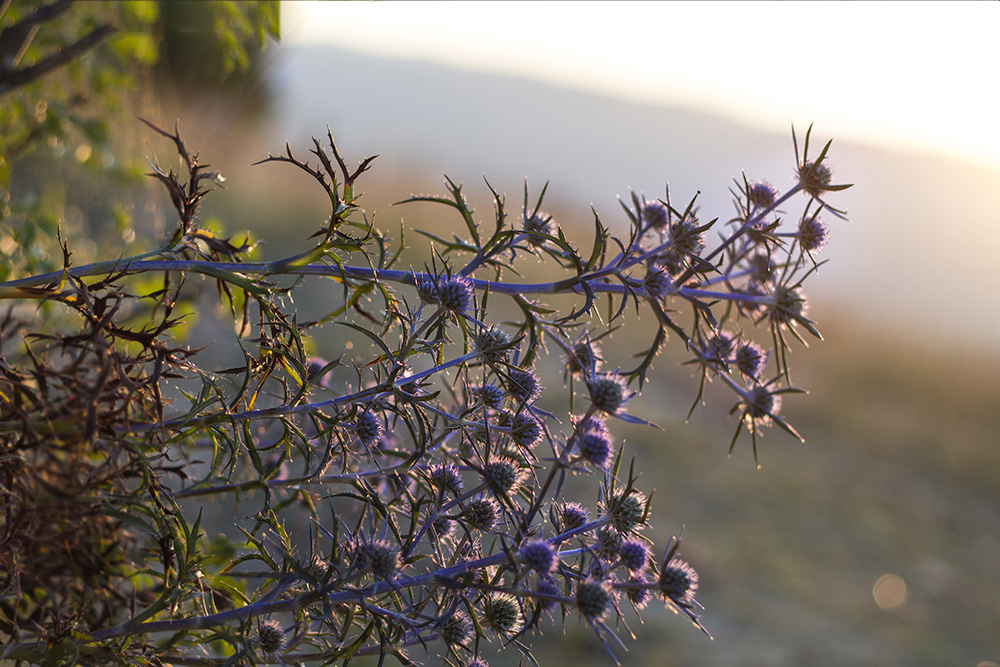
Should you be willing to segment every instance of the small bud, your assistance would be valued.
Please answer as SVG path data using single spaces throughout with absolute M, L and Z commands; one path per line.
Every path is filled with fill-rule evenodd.
M 743 341 L 737 346 L 734 358 L 735 365 L 742 374 L 748 378 L 755 379 L 759 378 L 767 362 L 768 354 L 760 345 L 752 341 Z
M 642 572 L 633 572 L 627 582 L 635 587 L 626 588 L 626 594 L 631 603 L 638 609 L 644 608 L 648 602 L 651 596 L 650 589 L 647 587 L 650 582 L 649 576 Z
M 568 366 L 571 373 L 588 375 L 599 370 L 602 361 L 597 345 L 587 339 L 580 341 L 574 346 L 568 361 Z
M 536 588 L 537 592 L 547 596 L 557 596 L 561 595 L 561 591 L 556 581 L 550 576 L 539 576 Z M 555 607 L 558 603 L 551 599 L 540 598 L 539 602 L 542 609 L 547 611 Z
M 643 285 L 650 295 L 658 299 L 665 297 L 673 289 L 673 278 L 667 270 L 661 265 L 655 263 L 649 266 L 643 281 Z

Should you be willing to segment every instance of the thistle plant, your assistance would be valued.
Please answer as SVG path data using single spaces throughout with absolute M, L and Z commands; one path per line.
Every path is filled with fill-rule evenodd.
M 532 637 L 559 621 L 589 626 L 614 657 L 631 635 L 628 622 L 656 599 L 703 632 L 696 567 L 681 559 L 679 535 L 658 546 L 649 535 L 655 505 L 615 433 L 618 423 L 653 425 L 631 409 L 660 351 L 670 342 L 695 369 L 693 411 L 711 380 L 732 390 L 736 428 L 729 451 L 746 431 L 756 460 L 762 429 L 772 426 L 799 437 L 780 412 L 783 396 L 801 391 L 792 384 L 785 351 L 819 332 L 808 317 L 803 284 L 818 268 L 828 219 L 844 216 L 826 197 L 848 185 L 833 185 L 827 145 L 812 156 L 808 130 L 801 151 L 793 129 L 794 181 L 784 193 L 765 181 L 740 180 L 733 187 L 734 217 L 704 220 L 694 197 L 683 206 L 633 193 L 621 205 L 627 232 L 616 236 L 594 210 L 592 238 L 580 245 L 541 207 L 546 189 L 511 213 L 505 197 L 488 184 L 493 214 L 484 220 L 468 205 L 461 185 L 447 178 L 445 196 L 411 196 L 401 201 L 438 204 L 459 220 L 461 232 L 450 238 L 430 232 L 431 256 L 415 260 L 360 207 L 358 181 L 374 164 L 371 157 L 350 168 L 329 133 L 301 160 L 289 147 L 261 164 L 298 169 L 327 195 L 331 209 L 300 254 L 272 261 L 252 261 L 253 243 L 212 233 L 200 225 L 199 205 L 221 177 L 190 152 L 180 135 L 149 125 L 179 155 L 179 169 L 152 168 L 178 215 L 175 230 L 154 250 L 77 267 L 64 240 L 62 271 L 4 281 L 0 295 L 11 303 L 0 327 L 0 659 L 51 664 L 325 664 L 371 654 L 409 664 L 485 665 L 497 648 L 530 656 Z M 184 313 L 214 300 L 222 305 L 244 363 L 225 369 L 182 336 Z M 623 357 L 605 344 L 634 309 L 657 324 L 651 340 Z M 323 281 L 339 299 L 324 317 L 302 322 L 292 299 L 306 281 Z M 520 277 L 525 264 L 542 262 L 552 280 L 528 283 Z M 582 496 L 569 493 L 568 478 L 590 482 Z M 801 212 L 786 222 L 785 208 L 802 201 Z

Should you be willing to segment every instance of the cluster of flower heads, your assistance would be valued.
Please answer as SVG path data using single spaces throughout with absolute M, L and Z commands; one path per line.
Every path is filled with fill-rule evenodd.
M 488 642 L 527 651 L 525 638 L 557 614 L 575 613 L 612 650 L 626 603 L 638 614 L 655 596 L 699 627 L 698 573 L 678 555 L 679 539 L 660 552 L 645 533 L 652 508 L 612 431 L 616 420 L 647 425 L 628 406 L 667 337 L 679 337 L 702 381 L 693 410 L 707 381 L 720 381 L 736 393 L 737 434 L 749 430 L 756 458 L 759 429 L 774 424 L 797 436 L 780 415 L 783 394 L 794 392 L 785 362 L 786 334 L 814 333 L 801 283 L 819 266 L 814 257 L 826 244 L 827 228 L 820 215 L 841 215 L 822 199 L 834 187 L 824 150 L 816 160 L 796 159 L 796 185 L 784 193 L 766 181 L 742 181 L 733 193 L 737 214 L 725 223 L 702 220 L 693 200 L 680 211 L 669 201 L 632 195 L 632 207 L 622 205 L 632 225 L 627 239 L 613 239 L 598 219 L 593 251 L 582 253 L 572 246 L 551 216 L 525 201 L 519 225 L 507 228 L 502 199 L 497 195 L 495 232 L 485 239 L 457 187 L 450 181 L 455 208 L 463 214 L 471 238 L 452 242 L 436 238 L 442 270 L 420 272 L 377 271 L 381 293 L 392 280 L 415 288 L 415 297 L 391 301 L 378 334 L 380 357 L 356 368 L 362 379 L 358 392 L 317 404 L 345 406 L 327 430 L 343 447 L 322 462 L 328 478 L 352 485 L 349 492 L 331 495 L 331 507 L 339 508 L 349 497 L 364 506 L 360 512 L 334 509 L 334 527 L 323 526 L 310 561 L 295 568 L 333 610 L 344 608 L 391 628 L 398 647 L 439 645 L 448 665 L 483 667 Z M 600 339 L 611 334 L 629 302 L 646 303 L 660 326 L 648 350 L 615 360 L 641 359 L 635 369 L 608 371 Z M 548 284 L 518 285 L 504 279 L 520 252 L 553 260 L 571 276 Z M 548 344 L 560 351 L 570 410 L 555 401 L 542 360 Z M 600 482 L 590 505 L 565 497 L 568 477 L 593 474 Z M 274 655 L 288 644 L 275 621 L 256 626 L 259 651 Z M 497 298 L 513 298 L 524 319 L 495 322 L 485 304 Z M 545 294 L 570 294 L 583 301 L 577 310 L 561 317 L 540 301 Z M 328 363 L 312 358 L 305 367 L 306 383 L 331 392 Z M 798 192 L 808 196 L 804 212 L 786 232 L 781 209 Z M 587 321 L 605 294 L 614 306 L 602 333 Z M 344 634 L 333 618 L 315 622 Z

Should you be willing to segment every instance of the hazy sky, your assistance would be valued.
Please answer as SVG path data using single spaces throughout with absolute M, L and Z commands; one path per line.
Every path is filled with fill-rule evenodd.
M 944 2 L 837 3 L 525 2 L 285 2 L 282 6 L 283 41 L 288 45 L 323 42 L 375 54 L 430 60 L 458 67 L 526 76 L 636 100 L 700 107 L 762 129 L 785 133 L 793 122 L 800 127 L 814 122 L 824 135 L 869 140 L 922 150 L 947 151 L 1000 169 L 1000 39 L 1000 2 Z

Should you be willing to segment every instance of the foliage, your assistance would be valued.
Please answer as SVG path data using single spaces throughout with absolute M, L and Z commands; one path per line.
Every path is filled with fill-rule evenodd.
M 594 210 L 592 239 L 580 246 L 542 208 L 546 189 L 533 199 L 526 183 L 519 211 L 490 185 L 492 218 L 484 221 L 469 207 L 461 185 L 448 178 L 445 196 L 411 196 L 403 202 L 439 204 L 458 216 L 460 234 L 426 233 L 435 248 L 422 266 L 406 266 L 404 241 L 391 239 L 359 205 L 358 182 L 373 165 L 370 157 L 350 168 L 330 134 L 312 144 L 310 162 L 286 150 L 262 162 L 299 169 L 327 194 L 331 210 L 300 255 L 266 262 L 249 261 L 250 244 L 202 227 L 198 208 L 221 176 L 204 165 L 177 132 L 146 124 L 179 155 L 177 169 L 155 165 L 150 176 L 165 188 L 178 222 L 153 251 L 74 266 L 68 241 L 59 240 L 61 267 L 0 282 L 0 296 L 10 302 L 0 329 L 0 659 L 44 664 L 325 664 L 373 654 L 407 664 L 437 654 L 449 665 L 482 664 L 490 644 L 531 657 L 530 638 L 551 623 L 578 618 L 614 653 L 628 634 L 627 606 L 638 614 L 654 597 L 701 629 L 697 570 L 679 556 L 680 536 L 658 547 L 647 534 L 654 504 L 613 433 L 617 422 L 649 424 L 629 409 L 664 344 L 684 346 L 701 380 L 692 409 L 700 403 L 705 382 L 716 380 L 733 391 L 737 427 L 730 449 L 746 430 L 756 457 L 760 430 L 772 424 L 797 437 L 780 413 L 781 397 L 800 391 L 790 382 L 785 350 L 804 334 L 818 336 L 801 291 L 826 237 L 820 215 L 842 216 L 824 198 L 847 185 L 833 185 L 826 145 L 814 156 L 807 131 L 801 150 L 794 132 L 796 183 L 783 194 L 765 182 L 742 179 L 732 190 L 737 214 L 726 222 L 702 219 L 694 197 L 683 206 L 633 193 L 622 206 L 628 234 L 616 237 Z M 185 314 L 214 304 L 228 314 L 242 363 L 227 369 L 186 340 Z M 647 347 L 634 351 L 635 367 L 610 369 L 601 349 L 633 310 L 657 324 Z M 306 280 L 328 284 L 331 304 L 321 319 L 300 322 L 293 299 Z M 311 353 L 322 334 L 343 342 L 338 357 L 323 360 Z M 547 282 L 523 282 L 523 268 L 540 260 L 558 277 Z M 783 223 L 780 210 L 801 195 L 805 204 L 791 226 Z

